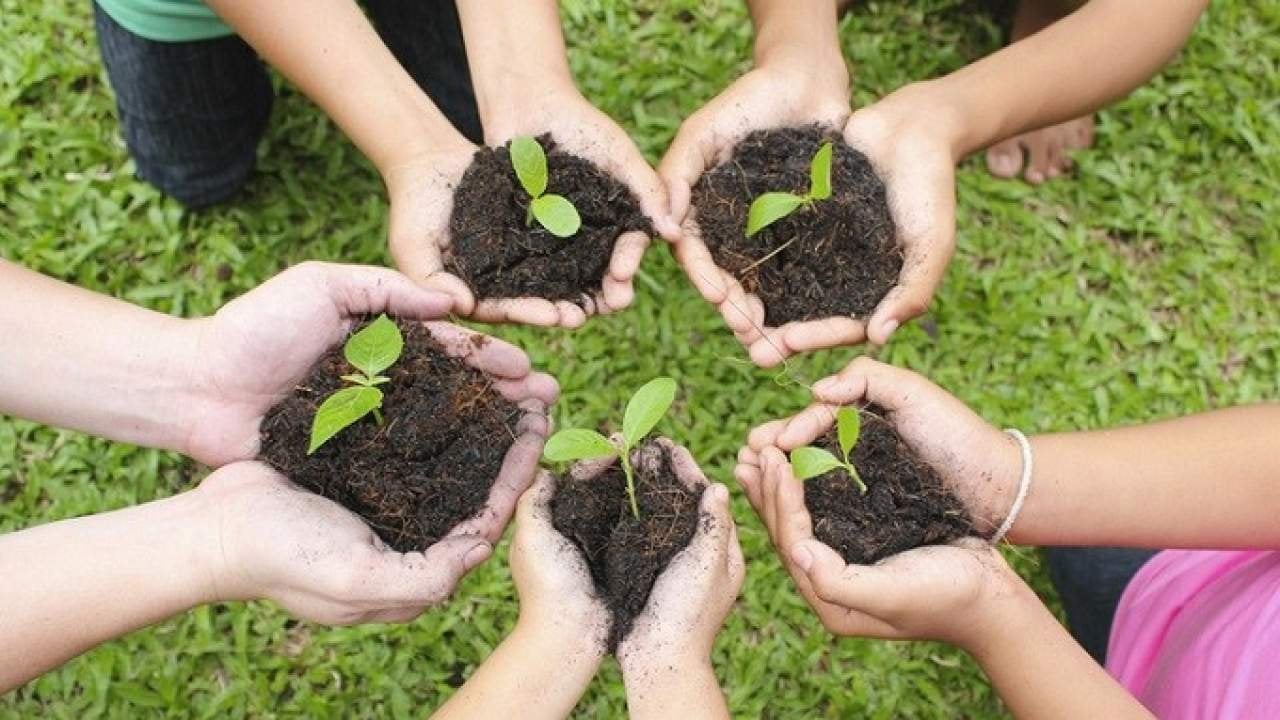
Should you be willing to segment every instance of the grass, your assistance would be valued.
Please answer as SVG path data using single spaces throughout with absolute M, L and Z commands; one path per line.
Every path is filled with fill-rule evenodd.
M 905 328 L 882 358 L 927 373 L 995 423 L 1039 431 L 1128 423 L 1279 396 L 1280 152 L 1280 0 L 1215 1 L 1185 52 L 1156 80 L 1101 116 L 1097 148 L 1079 155 L 1077 178 L 1038 188 L 994 180 L 972 159 L 959 175 L 959 250 L 930 318 Z M 95 47 L 87 2 L 0 3 L 0 254 L 45 273 L 173 314 L 202 315 L 290 264 L 307 258 L 386 263 L 383 190 L 367 163 L 306 100 L 285 89 L 262 149 L 261 170 L 242 202 L 192 215 L 133 177 Z M 452 603 L 408 626 L 329 629 L 296 623 L 266 604 L 209 606 L 100 648 L 0 700 L 0 717 L 409 717 L 434 709 L 499 642 L 517 614 L 504 550 L 466 581 Z M 942 646 L 831 639 L 806 610 L 769 548 L 763 528 L 740 496 L 734 500 L 749 569 L 741 601 L 717 643 L 715 663 L 736 717 L 999 717 L 1004 711 L 974 665 L 959 652 Z M 743 363 L 741 349 L 659 246 L 647 256 L 634 308 L 575 333 L 501 328 L 564 386 L 559 424 L 592 427 L 625 401 L 624 393 L 659 373 L 675 376 L 684 391 L 663 429 L 688 444 L 712 477 L 729 482 L 733 458 L 750 425 L 802 408 L 807 394 Z M 741 3 L 725 0 L 577 0 L 563 4 L 575 71 L 587 95 L 623 123 L 649 157 L 657 159 L 680 121 L 746 67 L 750 39 Z M 0 532 L 128 505 L 178 492 L 203 474 L 180 458 L 11 420 L 0 420 Z M 948 71 L 999 45 L 995 23 L 963 0 L 922 0 L 910 3 L 869 3 L 841 26 L 861 105 L 913 79 Z M 622 717 L 624 702 L 617 668 L 609 662 L 578 708 L 579 717 Z M 861 351 L 816 353 L 793 366 L 802 378 L 821 378 Z M 1047 587 L 1033 552 L 1014 559 L 1039 590 Z

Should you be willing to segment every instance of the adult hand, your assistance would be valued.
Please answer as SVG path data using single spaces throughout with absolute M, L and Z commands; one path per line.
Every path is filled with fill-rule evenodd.
M 1021 474 L 1021 452 L 1016 440 L 987 423 L 959 400 L 920 375 L 861 356 L 837 374 L 814 384 L 816 403 L 791 418 L 769 422 L 751 430 L 747 447 L 741 448 L 734 476 L 742 483 L 753 505 L 759 507 L 762 502 L 762 456 L 769 448 L 785 453 L 808 445 L 832 429 L 837 408 L 846 405 L 877 404 L 908 446 L 940 473 L 943 482 L 962 501 L 974 519 L 976 531 L 985 536 L 994 532 L 1011 508 Z
M 208 510 L 199 516 L 208 524 L 208 557 L 211 599 L 228 600 L 268 599 L 299 618 L 330 625 L 346 625 L 365 622 L 405 622 L 448 599 L 461 577 L 492 554 L 492 541 L 456 530 L 423 552 L 401 553 L 390 550 L 359 517 L 329 500 L 298 488 L 264 464 L 256 462 L 233 463 L 209 475 L 193 493 Z
M 801 348 L 788 346 L 793 325 L 801 328 L 799 339 L 813 343 L 812 337 L 838 337 L 847 342 L 861 341 L 860 328 L 848 327 L 852 319 L 798 323 L 775 329 L 764 328 L 764 308 L 759 299 L 746 293 L 736 276 L 717 266 L 702 239 L 695 214 L 690 212 L 691 190 L 703 173 L 728 160 L 736 144 L 752 131 L 815 123 L 832 128 L 841 128 L 849 114 L 848 74 L 839 54 L 820 60 L 805 51 L 775 52 L 682 123 L 658 170 L 669 192 L 673 219 L 683 224 L 680 234 L 674 237 L 676 257 L 700 295 L 715 306 L 758 365 L 773 366 Z M 840 323 L 834 336 L 829 324 Z

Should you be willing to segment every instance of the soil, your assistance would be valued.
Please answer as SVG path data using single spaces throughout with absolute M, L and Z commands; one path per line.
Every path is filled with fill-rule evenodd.
M 675 555 L 687 546 L 695 534 L 699 518 L 700 493 L 686 487 L 673 471 L 669 454 L 659 445 L 651 441 L 632 454 L 641 520 L 636 520 L 630 510 L 624 473 L 616 463 L 598 477 L 584 480 L 560 476 L 552 503 L 553 526 L 583 552 L 596 588 L 614 616 L 607 646 L 611 652 L 629 632 L 636 616 L 643 610 L 655 581 Z M 644 462 L 639 459 L 646 454 L 656 462 Z
M 693 188 L 691 202 L 702 237 L 717 265 L 735 275 L 747 292 L 757 295 L 764 304 L 766 326 L 777 327 L 789 322 L 840 316 L 867 316 L 897 282 L 903 262 L 883 183 L 865 156 L 845 143 L 837 133 L 813 126 L 752 132 L 736 146 L 731 159 L 704 175 Z M 802 208 L 748 238 L 745 232 L 749 207 L 756 197 L 771 190 L 807 194 L 811 159 L 821 145 L 828 140 L 833 142 L 832 197 Z
M 531 226 L 526 222 L 530 196 L 524 191 L 511 164 L 508 147 L 480 148 L 456 190 L 450 225 L 451 243 L 444 257 L 444 268 L 464 281 L 478 299 L 532 297 L 570 301 L 586 308 L 599 293 L 618 237 L 631 230 L 653 234 L 652 227 L 629 188 L 588 161 L 559 148 L 549 134 L 538 137 L 547 155 L 549 180 L 546 192 L 562 195 L 572 202 L 582 219 L 582 228 L 571 238 L 556 237 L 535 221 Z
M 924 545 L 944 544 L 959 538 L 977 534 L 972 519 L 959 499 L 945 487 L 937 472 L 910 449 L 887 420 L 882 409 L 873 405 L 863 410 L 860 438 L 853 452 L 853 464 L 869 489 L 865 496 L 845 470 L 839 469 L 805 481 L 805 503 L 812 517 L 815 537 L 839 552 L 850 564 L 869 564 L 900 552 Z M 833 430 L 815 444 L 839 455 L 836 434 Z
M 460 359 L 449 356 L 420 323 L 398 323 L 406 343 L 402 356 L 385 374 L 391 381 L 380 386 L 385 395 L 380 426 L 371 414 L 343 430 L 310 456 L 306 455 L 314 412 L 324 399 L 344 385 L 339 376 L 356 372 L 343 358 L 341 343 L 321 358 L 292 393 L 269 411 L 261 426 L 262 459 L 300 486 L 335 501 L 359 515 L 391 547 L 400 552 L 423 551 L 461 522 L 476 515 L 486 503 L 493 483 L 514 440 L 522 411 L 492 388 L 492 380 Z

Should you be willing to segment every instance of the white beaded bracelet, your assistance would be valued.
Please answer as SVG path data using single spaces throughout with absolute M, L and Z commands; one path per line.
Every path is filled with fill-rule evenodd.
M 1010 428 L 1003 431 L 1016 439 L 1020 445 L 1022 460 L 1022 471 L 1018 491 L 1012 506 L 1005 520 L 992 537 L 990 542 L 994 545 L 999 543 L 1012 528 L 1023 507 L 1030 488 L 1033 466 L 1033 458 L 1029 440 L 1022 432 L 1016 429 Z

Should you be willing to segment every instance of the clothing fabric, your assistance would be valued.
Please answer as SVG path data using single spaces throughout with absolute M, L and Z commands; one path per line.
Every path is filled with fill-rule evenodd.
M 1073 636 L 1099 664 L 1105 664 L 1108 642 L 1116 610 L 1126 586 L 1143 565 L 1157 553 L 1153 550 L 1125 548 L 1085 547 L 1053 547 L 1044 550 L 1050 577 L 1058 592 Z
M 1161 720 L 1280 718 L 1280 551 L 1211 551 L 1171 550 L 1158 553 L 1136 573 L 1120 599 L 1109 644 L 1107 670 Z
M 265 132 L 274 100 L 270 76 L 252 48 L 236 35 L 180 42 L 157 41 L 137 34 L 114 17 L 104 6 L 112 0 L 98 0 L 95 4 L 95 25 L 103 61 L 115 93 L 124 139 L 140 176 L 193 210 L 229 200 L 243 188 L 255 170 L 258 143 Z M 368 0 L 365 5 L 377 30 L 393 54 L 460 132 L 476 143 L 482 135 L 458 17 L 452 0 Z
M 162 42 L 183 42 L 225 37 L 235 34 L 203 0 L 97 0 L 103 10 L 119 25 L 135 35 L 150 40 Z

